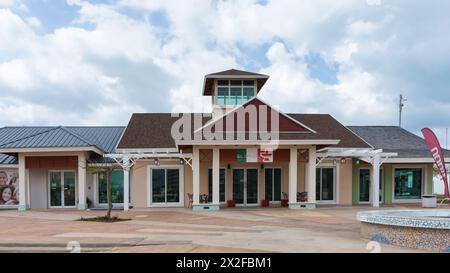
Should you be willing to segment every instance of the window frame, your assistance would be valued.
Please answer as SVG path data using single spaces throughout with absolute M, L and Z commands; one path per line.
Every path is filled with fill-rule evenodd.
M 256 96 L 257 92 L 257 81 L 254 79 L 247 79 L 243 78 L 235 79 L 231 78 L 229 79 L 215 79 L 215 85 L 214 104 L 222 108 L 232 108 L 243 104 L 247 101 Z M 232 100 L 231 93 L 231 87 L 240 87 L 240 95 L 237 99 L 236 96 L 233 104 L 228 104 L 227 101 Z M 228 88 L 228 92 L 224 104 L 219 104 L 219 88 Z M 244 88 L 250 88 L 251 86 L 253 89 L 253 95 L 247 99 L 248 95 L 244 97 Z M 232 81 L 239 81 L 241 82 L 240 86 L 231 84 Z M 229 85 L 220 85 L 218 81 L 227 81 Z M 254 85 L 244 85 L 244 81 L 252 81 Z
M 184 207 L 184 165 L 167 165 L 163 166 L 149 165 L 147 175 L 148 179 L 147 180 L 147 187 L 146 191 L 147 195 L 147 207 Z M 168 169 L 174 170 L 175 169 L 179 170 L 179 196 L 180 194 L 179 202 L 172 202 L 168 203 L 166 198 L 166 203 L 153 203 L 152 188 L 152 171 L 155 169 L 163 169 L 167 172 Z M 164 179 L 167 186 L 167 176 L 167 174 Z M 167 195 L 167 190 L 165 194 Z
M 393 165 L 392 168 L 392 181 L 391 185 L 392 189 L 392 203 L 418 203 L 422 202 L 422 197 L 425 193 L 426 186 L 427 180 L 426 182 L 427 176 L 427 167 L 424 165 Z M 420 199 L 396 199 L 395 194 L 395 175 L 396 169 L 421 169 L 422 174 L 421 177 L 421 192 Z
M 264 167 L 264 199 L 267 200 L 266 197 L 266 169 L 272 169 L 272 200 L 274 196 L 274 179 L 275 175 L 274 170 L 276 169 L 280 169 L 280 201 L 269 200 L 270 203 L 275 203 L 273 204 L 281 203 L 281 201 L 283 198 L 283 168 L 278 166 L 275 166 L 271 167 Z
M 316 172 L 318 170 L 317 169 L 328 168 L 332 168 L 333 170 L 333 200 L 318 200 L 316 197 L 316 203 L 321 204 L 338 204 L 339 196 L 339 174 L 340 164 L 336 163 L 338 164 L 335 165 L 331 163 L 328 164 L 326 163 L 316 166 Z M 315 196 L 316 192 L 314 192 Z
M 100 182 L 99 173 L 96 173 L 94 179 L 95 183 L 94 187 L 95 186 L 93 193 L 94 193 L 94 202 L 95 206 L 102 207 L 104 207 L 108 205 L 108 203 L 100 203 L 100 198 L 99 194 L 100 194 L 99 188 Z M 131 187 L 132 183 L 129 183 L 129 203 L 131 203 Z M 121 206 L 124 204 L 122 203 L 112 203 L 114 207 L 115 206 Z M 118 170 L 113 170 L 119 172 L 123 172 L 122 170 L 116 169 Z M 130 182 L 131 180 L 131 171 L 130 173 Z M 125 192 L 123 187 L 123 189 L 123 195 Z M 122 182 L 123 184 L 124 182 L 124 178 Z
M 227 168 L 225 167 L 220 167 L 219 170 L 219 180 L 220 178 L 220 170 L 224 170 L 225 177 L 224 178 L 224 201 L 220 201 L 220 180 L 219 183 L 219 203 L 222 204 L 223 204 L 227 202 Z M 212 171 L 212 168 L 208 168 L 208 191 L 207 189 L 208 195 L 210 190 L 209 183 L 209 171 L 213 172 Z M 212 194 L 212 189 L 211 188 L 211 192 Z M 211 201 L 212 199 L 212 195 L 211 196 Z M 211 182 L 212 184 L 212 181 Z M 212 201 L 211 202 L 212 204 Z

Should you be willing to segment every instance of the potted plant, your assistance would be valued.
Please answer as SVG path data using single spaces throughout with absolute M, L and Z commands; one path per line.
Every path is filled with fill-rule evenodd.
M 261 200 L 261 206 L 264 207 L 269 207 L 270 203 L 269 200 Z
M 233 200 L 229 200 L 227 201 L 228 207 L 236 207 L 236 202 Z

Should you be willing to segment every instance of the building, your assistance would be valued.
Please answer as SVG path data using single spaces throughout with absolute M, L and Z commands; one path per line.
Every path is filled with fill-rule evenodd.
M 348 205 L 371 204 L 376 207 L 383 204 L 420 202 L 423 194 L 433 194 L 433 163 L 423 139 L 399 127 L 379 126 L 345 126 L 328 114 L 312 114 L 284 113 L 257 97 L 270 76 L 231 69 L 227 71 L 206 75 L 202 95 L 211 97 L 212 113 L 187 113 L 181 114 L 159 113 L 133 114 L 126 128 L 120 127 L 8 127 L 0 129 L 0 192 L 0 207 L 24 209 L 31 208 L 75 208 L 100 207 L 106 204 L 105 174 L 99 168 L 112 165 L 120 166 L 111 176 L 113 204 L 124 208 L 171 207 L 191 207 L 195 210 L 216 210 L 224 206 L 288 205 L 291 209 L 312 208 L 322 204 Z M 447 157 L 450 151 L 444 151 Z

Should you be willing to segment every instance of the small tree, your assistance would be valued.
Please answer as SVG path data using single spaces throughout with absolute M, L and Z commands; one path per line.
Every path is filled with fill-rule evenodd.
M 95 173 L 100 174 L 98 173 L 103 173 L 105 174 L 106 184 L 107 196 L 107 200 L 108 206 L 107 213 L 104 218 L 111 219 L 111 213 L 113 206 L 112 202 L 111 189 L 111 176 L 114 170 L 121 170 L 121 167 L 115 164 L 105 164 L 104 166 L 96 167 L 92 167 L 88 168 L 88 172 L 91 173 Z

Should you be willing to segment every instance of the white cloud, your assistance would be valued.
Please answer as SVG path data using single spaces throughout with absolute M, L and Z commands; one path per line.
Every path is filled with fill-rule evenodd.
M 335 48 L 333 54 L 334 59 L 336 62 L 343 63 L 350 63 L 353 52 L 354 53 L 358 52 L 358 44 L 354 42 L 349 41 L 345 41 L 341 46 Z
M 271 76 L 261 94 L 266 100 L 289 112 L 313 112 L 330 113 L 346 123 L 357 124 L 396 124 L 396 98 L 401 91 L 410 98 L 409 107 L 405 113 L 405 124 L 411 129 L 427 126 L 438 128 L 450 125 L 441 120 L 432 119 L 427 113 L 439 108 L 447 117 L 450 100 L 448 96 L 450 52 L 449 19 L 446 13 L 450 8 L 449 3 L 414 1 L 382 2 L 381 0 L 307 1 L 270 0 L 263 4 L 253 0 L 207 1 L 202 0 L 182 1 L 169 0 L 165 1 L 122 0 L 117 3 L 93 4 L 88 1 L 68 0 L 67 3 L 79 9 L 76 21 L 45 34 L 31 10 L 26 14 L 19 13 L 20 2 L 0 0 L 0 7 L 8 5 L 9 9 L 0 9 L 0 100 L 6 100 L 15 109 L 23 109 L 26 114 L 18 118 L 6 114 L 0 119 L 0 123 L 113 124 L 125 124 L 132 112 L 146 111 L 151 112 L 181 110 L 207 111 L 210 100 L 201 96 L 204 74 L 231 68 L 242 68 L 251 64 L 253 69 Z M 321 81 L 306 58 L 311 53 L 317 54 L 331 67 L 335 67 L 337 82 L 332 84 Z M 164 27 L 150 20 L 156 12 L 165 19 Z
M 14 5 L 14 3 L 15 5 L 17 1 L 15 0 L 0 0 L 0 7 L 10 7 Z
M 381 5 L 381 0 L 366 0 L 366 3 L 370 6 L 377 6 Z
M 27 23 L 30 27 L 38 29 L 42 27 L 42 25 L 39 19 L 35 17 L 27 17 L 26 20 Z

